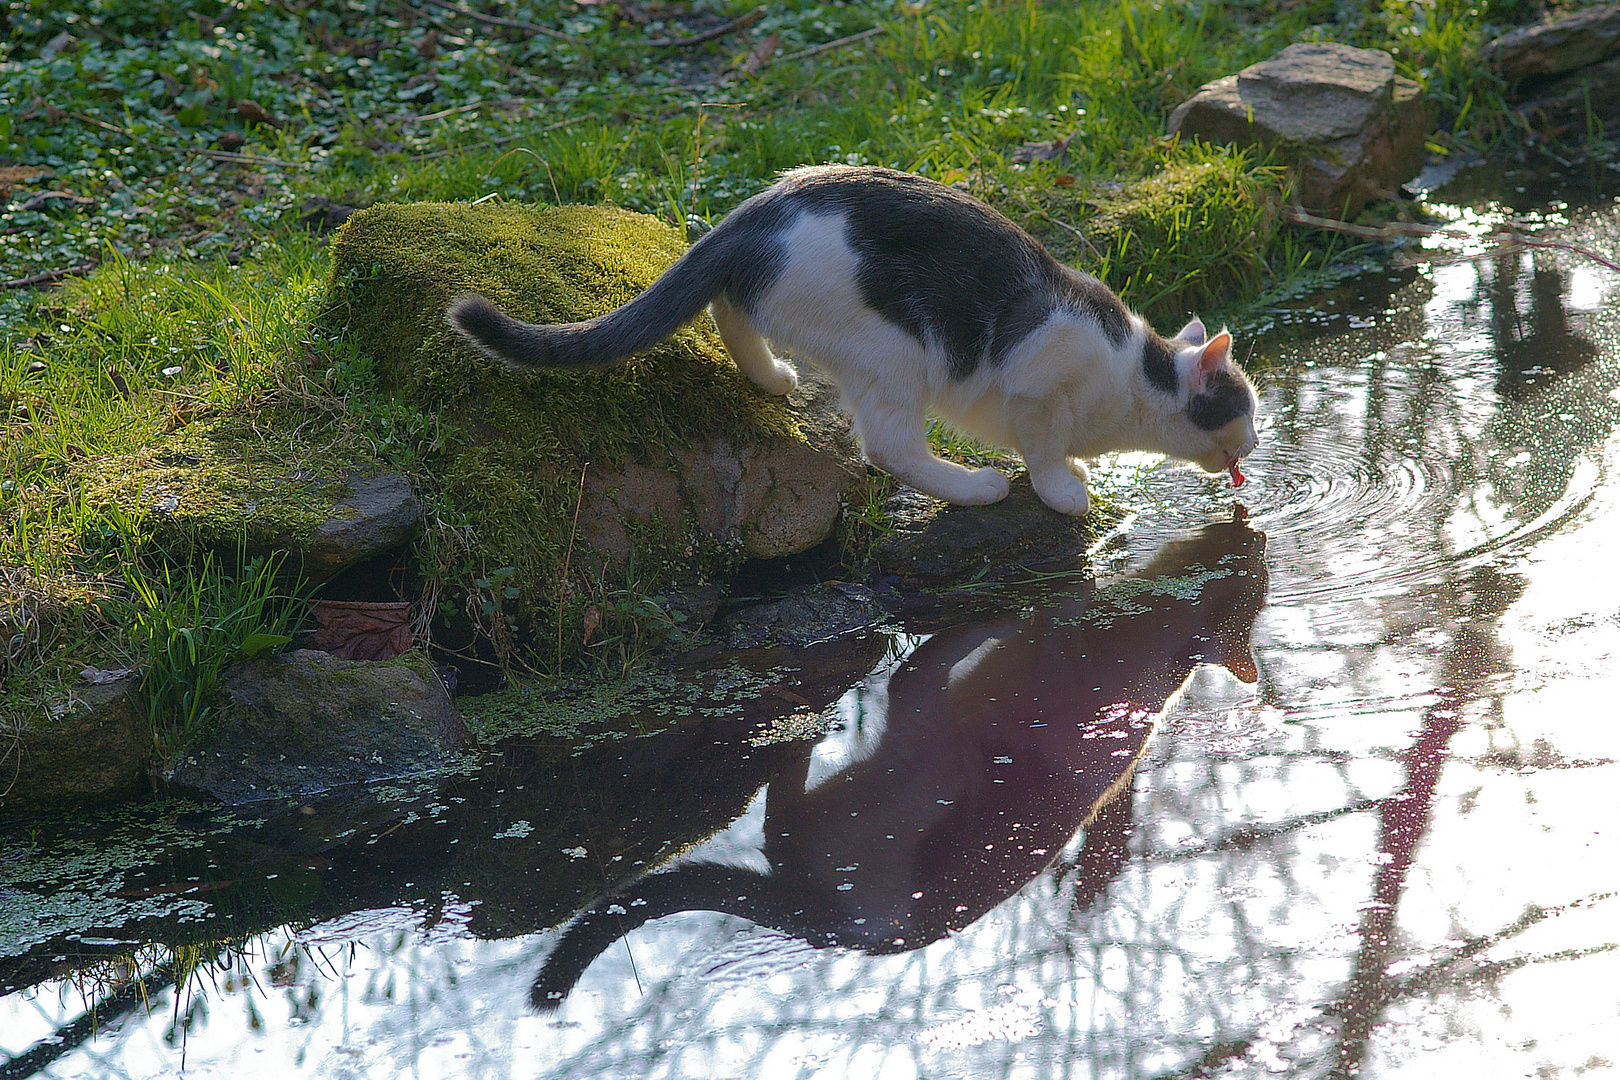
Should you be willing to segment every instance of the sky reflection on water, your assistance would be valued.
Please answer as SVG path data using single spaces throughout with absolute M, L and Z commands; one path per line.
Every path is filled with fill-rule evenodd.
M 1129 761 L 1049 759 L 1080 770 L 1061 798 L 1042 794 L 1042 776 L 1000 773 L 1043 751 L 1045 733 L 1020 729 L 1016 743 L 994 742 L 1026 719 L 979 685 L 977 706 L 951 714 L 942 688 L 975 678 L 1014 688 L 1072 660 L 1099 630 L 1063 617 L 1112 610 L 1130 648 L 1049 687 L 1041 716 L 1145 701 L 1187 650 L 1152 663 L 1152 626 L 1218 603 L 1213 581 L 1128 606 L 1132 578 L 1216 569 L 1231 548 L 1165 567 L 1210 522 L 1230 518 L 1233 493 L 1184 470 L 1156 470 L 1135 491 L 1142 514 L 1115 544 L 1098 553 L 1097 594 L 901 640 L 879 670 L 837 700 L 841 725 L 815 752 L 763 750 L 752 766 L 777 789 L 812 795 L 779 806 L 797 855 L 767 841 L 768 794 L 738 792 L 740 817 L 688 858 L 797 865 L 794 896 L 819 890 L 846 901 L 836 935 L 825 918 L 797 935 L 711 910 L 677 912 L 608 941 L 554 1016 L 527 1007 L 529 988 L 561 934 L 528 932 L 547 906 L 495 915 L 474 889 L 259 936 L 230 968 L 190 988 L 179 1005 L 163 994 L 60 1059 L 49 1076 L 224 1076 L 244 1069 L 316 1077 L 1193 1077 L 1573 1074 L 1616 1066 L 1620 1030 L 1620 280 L 1571 257 L 1539 253 L 1389 275 L 1276 317 L 1284 325 L 1258 344 L 1267 430 L 1241 493 L 1250 525 L 1267 537 L 1254 580 L 1268 585 L 1264 608 L 1227 599 L 1251 642 L 1259 685 L 1201 667 L 1149 738 L 1125 737 L 1140 757 L 1127 796 L 1097 807 Z M 966 824 L 942 803 L 977 799 L 986 813 L 1096 820 L 1075 840 L 1041 838 L 1059 852 L 1050 870 L 957 856 L 1012 834 Z M 70 986 L 48 985 L 0 1001 L 0 1052 L 19 1053 L 83 1010 Z M 958 861 L 885 847 L 861 827 L 833 822 L 836 799 L 815 799 L 856 777 L 848 805 L 915 826 L 933 794 L 938 811 L 921 826 Z M 1012 894 L 986 913 L 970 898 L 935 918 L 891 888 L 903 873 L 972 882 L 985 906 L 998 889 Z M 1563 234 L 1594 247 L 1616 249 L 1620 206 L 1568 211 Z M 931 941 L 879 955 L 852 922 L 881 910 Z M 945 760 L 924 744 L 948 727 L 960 758 Z M 597 905 L 634 902 L 634 874 Z M 895 706 L 925 709 L 926 724 L 897 724 Z M 1241 649 L 1211 652 L 1242 668 Z

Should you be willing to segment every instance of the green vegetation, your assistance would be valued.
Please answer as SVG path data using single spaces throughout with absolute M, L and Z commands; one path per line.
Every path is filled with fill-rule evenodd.
M 165 534 L 147 495 L 221 457 L 243 486 L 234 505 L 270 506 L 255 493 L 310 457 L 399 468 L 443 492 L 463 432 L 440 412 L 456 388 L 412 385 L 401 399 L 378 396 L 381 344 L 322 306 L 322 295 L 364 296 L 366 266 L 335 267 L 316 229 L 348 207 L 387 202 L 609 204 L 679 222 L 720 216 L 788 166 L 817 161 L 880 162 L 960 184 L 998 205 L 1161 322 L 1243 298 L 1336 255 L 1329 240 L 1279 232 L 1268 209 L 1278 181 L 1264 161 L 1164 137 L 1165 113 L 1201 83 L 1310 38 L 1389 48 L 1442 110 L 1436 147 L 1491 146 L 1514 135 L 1498 86 L 1472 60 L 1473 47 L 1502 25 L 1538 14 L 1528 0 L 1230 0 L 1193 5 L 1111 0 L 1046 5 L 1018 0 L 934 0 L 886 4 L 783 0 L 745 30 L 689 46 L 655 44 L 712 29 L 745 12 L 747 4 L 542 0 L 407 3 L 403 0 L 6 0 L 0 50 L 0 325 L 0 717 L 33 721 L 49 688 L 85 664 L 149 664 L 154 644 L 116 616 L 144 594 L 164 595 L 197 545 L 220 546 L 236 529 L 308 527 L 307 485 L 250 522 L 220 510 Z M 500 625 L 518 574 L 537 581 L 547 567 L 468 557 L 466 508 L 439 498 L 417 555 L 425 579 L 456 578 Z M 595 582 L 597 611 L 638 611 L 647 583 Z M 557 621 L 557 658 L 576 650 L 589 602 L 571 625 Z M 1051 161 L 1019 150 L 1037 142 L 1064 145 Z M 648 249 L 673 256 L 668 237 Z
M 123 574 L 135 596 L 128 620 L 137 654 L 145 663 L 142 687 L 159 758 L 169 760 L 206 733 L 225 666 L 287 644 L 291 612 L 290 597 L 277 593 L 277 558 L 258 557 L 246 561 L 234 574 L 220 567 L 212 552 L 205 552 L 200 566 L 177 570 L 166 563 L 155 571 L 132 567 Z

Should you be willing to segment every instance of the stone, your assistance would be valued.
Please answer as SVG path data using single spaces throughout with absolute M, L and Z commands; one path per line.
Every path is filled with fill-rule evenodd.
M 1252 145 L 1274 152 L 1291 166 L 1295 197 L 1306 210 L 1332 217 L 1353 219 L 1370 200 L 1388 196 L 1421 170 L 1430 118 L 1418 84 L 1396 75 L 1392 57 L 1386 52 L 1328 43 L 1298 43 L 1240 72 L 1208 83 L 1171 113 L 1169 131 L 1222 144 Z
M 384 661 L 342 660 L 314 650 L 301 650 L 233 665 L 223 676 L 223 714 L 203 744 L 168 770 L 163 778 L 171 785 L 234 805 L 283 796 L 308 796 L 336 787 L 434 772 L 451 764 L 471 740 L 450 695 L 425 658 L 415 654 Z
M 1599 62 L 1620 51 L 1620 3 L 1588 8 L 1564 17 L 1515 30 L 1493 40 L 1481 49 L 1481 58 L 1502 78 L 1510 84 L 1562 75 Z
M 312 584 L 327 580 L 341 570 L 401 545 L 412 536 L 422 520 L 422 507 L 407 479 L 398 473 L 381 473 L 369 476 L 351 473 L 343 477 L 344 490 L 337 495 L 326 519 L 314 528 L 312 536 L 303 549 L 304 574 Z
M 578 533 L 591 546 L 621 566 L 634 551 L 633 528 L 653 521 L 684 522 L 714 545 L 734 546 L 743 557 L 768 559 L 798 554 L 828 538 L 837 526 L 844 494 L 863 473 L 847 419 L 837 413 L 832 384 L 811 374 L 789 400 L 802 414 L 801 430 L 810 429 L 810 438 L 771 437 L 746 445 L 721 437 L 671 450 L 659 468 L 630 460 L 610 469 L 587 469 Z
M 1523 115 L 1531 129 L 1559 138 L 1584 138 L 1591 123 L 1595 121 L 1606 128 L 1620 123 L 1620 54 L 1601 62 L 1585 66 L 1570 73 L 1550 80 L 1539 80 L 1527 87 L 1515 109 Z
M 266 439 L 248 421 L 203 419 L 125 455 L 80 463 L 85 498 L 97 505 L 117 505 L 124 514 L 143 523 L 166 548 L 212 552 L 228 563 L 242 555 L 287 554 L 287 574 L 300 573 L 309 588 L 325 582 L 344 569 L 406 543 L 422 520 L 422 507 L 406 477 L 310 439 Z
M 442 315 L 448 303 L 477 291 L 517 318 L 548 323 L 594 318 L 637 296 L 686 250 L 685 234 L 655 218 L 605 206 L 538 207 L 425 203 L 375 206 L 355 213 L 334 236 L 332 282 L 326 305 L 333 325 L 377 361 L 380 390 L 407 408 L 440 419 L 457 434 L 426 465 L 423 491 L 435 505 L 436 537 L 422 548 L 446 560 L 425 570 L 442 578 L 448 609 L 484 614 L 451 634 L 486 638 L 497 652 L 535 642 L 556 645 L 558 601 L 593 590 L 656 594 L 681 585 L 722 580 L 743 558 L 771 558 L 803 551 L 826 539 L 837 523 L 843 492 L 864 473 L 837 409 L 816 412 L 827 393 L 811 384 L 788 400 L 765 393 L 735 369 L 706 313 L 648 350 L 602 370 L 515 372 L 491 361 L 453 333 Z
M 1092 537 L 1086 521 L 1055 512 L 1040 502 L 1025 474 L 1013 479 L 1008 497 L 989 506 L 951 506 L 904 489 L 890 505 L 895 527 L 872 546 L 869 559 L 879 573 L 896 575 L 906 584 L 930 586 L 962 581 L 989 569 L 1023 561 L 1039 561 L 1084 553 Z
M 716 628 L 716 639 L 728 649 L 746 649 L 764 647 L 803 647 L 849 634 L 871 630 L 884 616 L 871 589 L 857 583 L 826 582 L 794 590 L 785 596 L 750 605 L 728 613 Z
M 51 718 L 41 725 L 22 724 L 10 732 L 0 729 L 0 818 L 41 810 L 98 807 L 134 794 L 146 785 L 147 769 L 155 745 L 138 690 L 141 677 L 133 672 L 109 672 L 112 678 L 84 677 L 62 697 L 46 706 Z

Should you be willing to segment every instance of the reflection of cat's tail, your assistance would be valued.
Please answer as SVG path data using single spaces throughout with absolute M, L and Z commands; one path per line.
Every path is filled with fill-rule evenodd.
M 592 962 L 618 939 L 653 919 L 688 910 L 718 911 L 747 918 L 756 923 L 791 932 L 791 927 L 804 921 L 804 911 L 792 911 L 776 880 L 752 870 L 709 863 L 687 863 L 667 872 L 651 874 L 590 907 L 569 926 L 543 964 L 531 988 L 530 1001 L 534 1009 L 556 1010 Z
M 481 295 L 467 294 L 452 302 L 445 312 L 449 324 L 488 356 L 517 369 L 569 368 L 574 369 L 607 367 L 654 346 L 677 330 L 727 287 L 731 257 L 726 231 L 718 229 L 697 242 L 647 290 L 612 312 L 581 322 L 547 325 L 530 324 L 510 317 Z

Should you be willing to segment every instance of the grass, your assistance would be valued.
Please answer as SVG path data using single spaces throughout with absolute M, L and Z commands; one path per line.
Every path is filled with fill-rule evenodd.
M 128 565 L 123 574 L 134 595 L 125 615 L 137 654 L 145 661 L 142 688 L 160 760 L 172 760 L 205 736 L 215 716 L 216 697 L 227 665 L 288 644 L 295 620 L 291 597 L 278 590 L 278 557 L 244 559 L 238 571 L 229 571 L 208 551 L 199 566 L 180 569 L 166 563 L 154 569 Z
M 1473 47 L 1498 30 L 1539 13 L 1530 0 L 1213 0 L 1197 5 L 1101 0 L 1049 5 L 1017 0 L 929 0 L 922 4 L 796 0 L 774 3 L 749 31 L 685 49 L 647 42 L 697 33 L 741 14 L 750 4 L 489 0 L 460 9 L 387 0 L 10 0 L 0 47 L 0 243 L 0 276 L 61 287 L 0 289 L 0 712 L 38 716 L 48 687 L 81 664 L 151 661 L 170 639 L 117 619 L 143 596 L 184 596 L 185 550 L 153 550 L 148 520 L 96 495 L 98 472 L 201 424 L 230 425 L 245 453 L 272 460 L 302 446 L 332 446 L 413 473 L 430 469 L 454 435 L 432 416 L 377 398 L 373 360 L 314 316 L 329 264 L 327 245 L 300 222 L 330 206 L 406 200 L 612 203 L 679 223 L 691 215 L 713 221 L 790 166 L 817 161 L 873 162 L 924 173 L 986 197 L 1166 325 L 1194 308 L 1229 307 L 1334 258 L 1333 240 L 1275 229 L 1266 209 L 1279 181 L 1264 161 L 1164 137 L 1165 114 L 1200 84 L 1304 39 L 1386 48 L 1441 108 L 1435 148 L 1504 148 L 1518 136 L 1497 85 L 1472 60 Z M 497 602 L 502 585 L 460 557 L 456 508 L 440 504 L 420 553 L 429 576 L 461 575 Z M 592 594 L 598 611 L 636 611 L 642 595 L 602 583 Z M 1068 139 L 1061 160 L 1014 162 L 1022 145 Z M 876 27 L 882 34 L 796 60 L 792 54 Z M 582 604 L 567 633 L 582 638 L 590 604 Z M 137 562 L 118 555 L 147 544 Z

